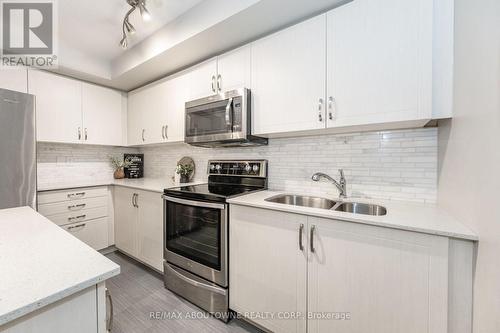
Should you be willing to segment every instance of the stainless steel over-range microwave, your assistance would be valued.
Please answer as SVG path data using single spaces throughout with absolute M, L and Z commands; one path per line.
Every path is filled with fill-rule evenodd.
M 249 89 L 242 88 L 185 103 L 186 104 L 185 125 L 185 142 L 192 145 L 207 147 L 227 147 L 257 145 L 263 145 L 267 144 L 267 139 L 251 135 L 251 93 Z

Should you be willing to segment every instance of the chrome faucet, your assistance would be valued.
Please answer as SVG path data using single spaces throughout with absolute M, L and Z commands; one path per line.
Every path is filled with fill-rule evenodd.
M 339 181 L 337 181 L 328 175 L 320 172 L 316 173 L 312 176 L 312 180 L 318 182 L 321 178 L 325 178 L 332 182 L 338 189 L 340 193 L 339 196 L 341 198 L 347 198 L 346 180 L 345 178 L 343 169 L 339 169 L 340 176 L 341 176 Z

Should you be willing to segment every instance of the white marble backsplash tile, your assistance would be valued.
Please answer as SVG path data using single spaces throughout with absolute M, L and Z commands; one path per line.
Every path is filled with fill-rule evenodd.
M 131 148 L 100 146 L 94 146 L 71 144 L 47 143 L 38 143 L 37 148 L 37 160 L 38 188 L 50 187 L 51 184 L 68 184 L 100 182 L 102 181 L 106 182 L 113 179 L 113 170 L 109 161 L 109 156 L 123 156 L 123 153 L 137 153 L 138 149 Z
M 241 148 L 210 149 L 193 147 L 182 143 L 178 144 L 149 147 L 139 149 L 39 143 L 38 157 L 39 167 L 39 183 L 54 182 L 62 183 L 65 179 L 79 181 L 104 177 L 111 179 L 112 171 L 108 162 L 109 155 L 140 151 L 145 154 L 145 176 L 152 178 L 172 178 L 177 161 L 184 156 L 191 156 L 197 165 L 195 180 L 206 180 L 206 167 L 209 159 L 267 159 L 269 163 L 269 188 L 274 190 L 335 196 L 339 194 L 334 186 L 325 181 L 318 183 L 312 181 L 311 177 L 314 172 L 323 172 L 337 178 L 339 168 L 344 168 L 347 180 L 349 195 L 362 197 L 435 203 L 437 195 L 437 128 L 403 130 L 277 139 L 271 139 L 268 146 Z

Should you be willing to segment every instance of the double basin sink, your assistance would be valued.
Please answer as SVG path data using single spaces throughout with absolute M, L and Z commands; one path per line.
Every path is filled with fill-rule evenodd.
M 387 214 L 386 208 L 378 205 L 350 202 L 336 201 L 320 197 L 306 196 L 282 194 L 284 195 L 278 195 L 264 200 L 266 201 L 276 203 L 299 206 L 323 209 L 358 214 L 377 216 L 382 216 Z

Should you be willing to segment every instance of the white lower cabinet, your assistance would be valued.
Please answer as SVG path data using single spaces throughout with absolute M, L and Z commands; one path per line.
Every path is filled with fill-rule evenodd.
M 306 310 L 307 268 L 306 251 L 299 250 L 299 227 L 307 225 L 307 218 L 303 216 L 237 206 L 231 206 L 230 217 L 230 308 L 242 314 L 258 313 L 283 314 L 301 313 L 305 314 Z M 306 331 L 306 318 L 268 318 L 249 315 L 250 320 L 274 332 L 300 333 Z
M 448 318 L 448 238 L 386 228 L 247 207 L 231 205 L 230 251 L 230 307 L 259 325 L 274 332 L 288 332 L 399 333 L 403 332 L 426 333 L 446 333 Z M 262 319 L 252 314 L 268 312 L 275 317 Z
M 118 249 L 160 271 L 163 271 L 163 202 L 160 193 L 139 190 L 116 186 L 114 196 L 115 218 L 115 244 Z
M 105 288 L 104 283 L 100 283 L 38 310 L 0 327 L 0 333 L 51 333 L 60 332 L 83 333 L 104 333 L 108 332 L 106 326 L 112 318 L 106 318 L 106 311 Z
M 109 189 L 105 185 L 100 187 L 80 188 L 52 191 L 38 192 L 38 212 L 91 247 L 97 250 L 103 249 L 113 244 L 113 238 L 110 232 L 113 228 L 113 218 L 109 211 L 109 203 L 111 196 Z

